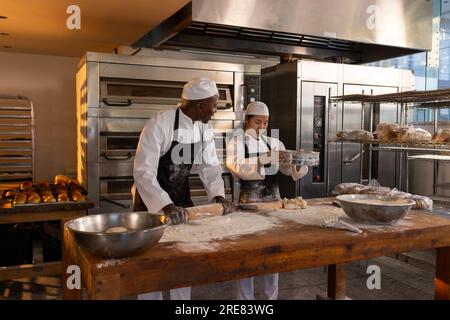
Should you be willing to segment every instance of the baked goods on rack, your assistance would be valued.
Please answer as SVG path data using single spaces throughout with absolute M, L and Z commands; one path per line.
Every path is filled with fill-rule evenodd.
M 432 135 L 432 141 L 435 142 L 442 142 L 440 143 L 446 142 L 450 142 L 450 129 L 442 129 Z
M 383 141 L 395 141 L 398 139 L 398 135 L 400 127 L 398 124 L 392 123 L 379 123 L 376 128 L 376 130 L 374 133 L 377 139 Z
M 371 132 L 363 130 L 342 130 L 337 133 L 337 138 L 341 140 L 348 140 L 365 141 L 369 141 L 374 139 L 374 135 Z
M 399 129 L 398 136 L 398 141 L 402 143 L 415 142 L 429 142 L 432 138 L 431 134 L 427 131 L 423 129 L 410 126 L 411 127 L 404 127 Z

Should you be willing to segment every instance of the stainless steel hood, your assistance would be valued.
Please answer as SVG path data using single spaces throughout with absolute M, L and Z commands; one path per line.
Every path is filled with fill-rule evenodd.
M 246 0 L 193 0 L 136 42 L 132 47 L 143 47 L 224 51 L 299 57 L 305 57 L 328 61 L 340 61 L 350 63 L 363 63 L 420 52 L 431 49 L 432 23 L 432 4 L 430 0 Z

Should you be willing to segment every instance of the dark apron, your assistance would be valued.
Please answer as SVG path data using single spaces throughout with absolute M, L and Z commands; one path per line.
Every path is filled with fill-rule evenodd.
M 277 175 L 276 174 L 272 175 L 265 175 L 264 180 L 240 180 L 241 189 L 240 190 L 240 203 L 268 202 L 280 200 L 280 195 L 278 185 Z M 245 154 L 245 158 L 255 157 L 255 156 L 259 157 L 260 155 L 258 151 L 256 154 L 250 154 L 248 150 L 247 142 L 244 140 Z M 268 149 L 270 152 L 271 148 L 267 141 L 266 142 L 261 135 L 261 139 L 267 144 Z M 271 165 L 270 163 L 263 166 L 268 169 Z
M 157 177 L 157 180 L 162 189 L 167 192 L 174 205 L 180 207 L 190 207 L 194 206 L 190 195 L 189 176 L 195 157 L 195 152 L 201 152 L 201 145 L 203 141 L 203 136 L 198 143 L 185 144 L 179 143 L 178 139 L 179 117 L 180 107 L 176 111 L 174 126 L 174 136 L 169 149 L 164 155 L 159 158 Z M 181 149 L 179 154 L 183 159 L 183 150 L 188 150 L 187 147 L 191 149 L 190 161 L 175 164 L 172 160 L 172 150 L 176 147 Z M 134 211 L 148 211 L 138 192 L 137 185 L 136 187 L 133 208 Z

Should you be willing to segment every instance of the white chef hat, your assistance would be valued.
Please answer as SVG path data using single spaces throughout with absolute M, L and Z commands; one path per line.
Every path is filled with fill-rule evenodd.
M 209 98 L 219 93 L 215 82 L 214 81 L 204 77 L 200 77 L 198 78 L 194 78 L 184 85 L 182 94 L 182 98 L 186 100 L 200 100 L 204 99 Z
M 260 101 L 256 101 L 249 103 L 247 106 L 245 115 L 247 116 L 252 115 L 258 115 L 265 116 L 269 116 L 269 110 L 266 104 Z

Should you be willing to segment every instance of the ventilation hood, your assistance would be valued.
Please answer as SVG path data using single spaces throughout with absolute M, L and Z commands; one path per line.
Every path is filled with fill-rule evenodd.
M 188 49 L 273 55 L 293 57 L 304 57 L 327 61 L 340 61 L 350 63 L 364 63 L 416 53 L 431 49 L 432 24 L 432 2 L 427 0 L 261 0 L 193 0 L 136 42 L 133 47 L 146 47 L 172 49 Z

